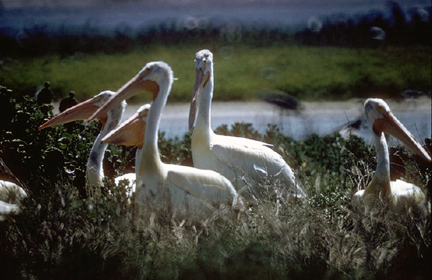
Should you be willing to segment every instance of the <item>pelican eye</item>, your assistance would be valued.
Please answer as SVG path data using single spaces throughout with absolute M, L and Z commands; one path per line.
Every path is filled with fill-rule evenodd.
M 148 115 L 149 109 L 144 109 L 146 110 L 141 111 L 139 115 L 142 116 L 140 117 L 147 116 Z
M 382 114 L 386 114 L 387 113 L 385 109 L 382 105 L 378 104 L 376 106 L 377 111 Z
M 145 68 L 140 74 L 140 76 L 145 76 L 149 74 L 153 71 L 153 66 L 152 66 Z
M 94 97 L 94 102 L 97 102 L 102 100 L 105 96 L 106 95 L 99 95 Z

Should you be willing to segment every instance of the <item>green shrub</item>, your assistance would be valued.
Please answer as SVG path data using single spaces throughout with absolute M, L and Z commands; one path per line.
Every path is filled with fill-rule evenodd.
M 36 129 L 46 118 L 32 98 L 26 98 L 21 102 L 12 101 L 15 109 L 11 125 L 1 129 L 0 140 L 0 154 L 6 166 L 23 184 L 30 194 L 22 203 L 20 214 L 6 217 L 0 224 L 0 273 L 4 279 L 294 279 L 339 279 L 426 278 L 430 270 L 430 217 L 417 218 L 410 214 L 396 215 L 383 209 L 369 215 L 353 212 L 349 199 L 358 186 L 365 186 L 375 165 L 374 150 L 357 138 L 343 139 L 336 135 L 323 137 L 311 136 L 303 141 L 295 141 L 285 136 L 274 126 L 269 126 L 265 135 L 261 135 L 249 124 L 237 123 L 230 128 L 222 126 L 217 130 L 223 134 L 245 136 L 272 143 L 274 147 L 293 167 L 300 184 L 309 196 L 307 200 L 290 203 L 278 203 L 266 192 L 235 220 L 222 209 L 207 220 L 181 219 L 164 211 L 156 212 L 136 209 L 133 202 L 129 204 L 122 188 L 116 187 L 111 180 L 119 171 L 107 172 L 106 184 L 100 188 L 85 186 L 85 166 L 90 148 L 98 131 L 98 124 L 85 125 L 77 123 L 71 134 L 62 126 L 40 131 Z M 186 135 L 183 139 L 165 139 L 161 134 L 159 145 L 164 162 L 180 163 L 190 159 L 190 136 Z M 135 150 L 110 146 L 105 159 L 108 165 L 117 170 L 124 168 L 132 162 Z M 408 178 L 416 178 L 425 185 L 430 184 L 432 176 L 430 168 L 421 173 L 412 157 L 404 159 Z

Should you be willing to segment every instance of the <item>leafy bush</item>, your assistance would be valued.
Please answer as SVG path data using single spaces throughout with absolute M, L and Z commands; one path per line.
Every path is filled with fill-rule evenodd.
M 355 212 L 350 207 L 351 194 L 369 181 L 375 163 L 373 150 L 357 138 L 345 140 L 336 135 L 324 137 L 311 136 L 303 141 L 295 141 L 285 136 L 274 126 L 270 126 L 264 136 L 257 133 L 250 124 L 237 123 L 231 129 L 224 125 L 218 129 L 219 133 L 251 137 L 269 142 L 293 166 L 300 183 L 310 197 L 304 201 L 277 204 L 268 193 L 253 203 L 247 211 L 234 219 L 222 209 L 206 220 L 184 219 L 161 212 L 136 209 L 133 202 L 129 204 L 121 188 L 116 187 L 110 179 L 119 172 L 109 171 L 104 187 L 97 188 L 85 186 L 85 166 L 90 148 L 99 129 L 97 124 L 84 125 L 77 122 L 71 133 L 61 126 L 40 131 L 36 128 L 53 113 L 49 109 L 46 116 L 31 98 L 27 97 L 20 101 L 9 99 L 14 108 L 11 124 L 0 128 L 0 155 L 7 167 L 31 194 L 22 203 L 21 212 L 0 223 L 0 273 L 4 279 L 237 279 L 338 279 L 427 278 L 430 272 L 430 217 L 417 218 L 410 214 L 396 215 L 384 209 L 368 215 Z M 190 138 L 167 140 L 161 134 L 159 145 L 164 162 L 180 163 L 190 159 Z M 105 157 L 107 167 L 115 169 L 127 168 L 133 160 L 134 150 L 111 146 Z M 404 159 L 408 178 L 416 178 L 425 185 L 430 184 L 432 176 L 430 168 L 422 172 L 411 172 L 418 169 L 412 157 Z

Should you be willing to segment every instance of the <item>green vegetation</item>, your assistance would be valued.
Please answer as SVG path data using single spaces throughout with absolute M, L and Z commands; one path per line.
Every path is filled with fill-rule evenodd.
M 0 30 L 0 83 L 14 91 L 1 87 L 0 156 L 0 175 L 17 180 L 30 195 L 22 201 L 21 212 L 0 222 L 0 279 L 310 279 L 430 279 L 432 258 L 431 217 L 419 217 L 409 213 L 396 214 L 384 208 L 367 215 L 353 211 L 350 202 L 353 193 L 368 184 L 376 166 L 375 151 L 357 138 L 342 139 L 338 134 L 321 138 L 313 135 L 303 141 L 294 141 L 272 126 L 261 136 L 250 124 L 238 123 L 231 127 L 220 126 L 217 133 L 248 137 L 271 143 L 293 168 L 300 184 L 309 196 L 305 201 L 276 203 L 267 192 L 257 193 L 258 199 L 250 204 L 246 212 L 233 219 L 228 211 L 215 212 L 209 220 L 181 219 L 168 211 L 152 212 L 147 209 L 141 210 L 127 202 L 123 186 L 114 186 L 113 177 L 133 171 L 135 149 L 110 145 L 105 155 L 104 166 L 106 178 L 104 187 L 97 188 L 85 185 L 86 160 L 99 128 L 99 123 L 76 123 L 73 128 L 57 127 L 38 131 L 38 126 L 52 116 L 52 106 L 37 107 L 33 95 L 49 79 L 57 101 L 73 89 L 79 102 L 107 89 L 116 90 L 132 77 L 149 61 L 163 60 L 172 66 L 176 79 L 168 102 L 189 102 L 194 80 L 194 54 L 205 47 L 215 54 L 215 100 L 253 100 L 277 93 L 289 94 L 300 100 L 341 100 L 356 97 L 376 97 L 397 98 L 406 88 L 431 93 L 431 42 L 430 21 L 424 21 L 420 15 L 406 16 L 396 2 L 389 2 L 392 15 L 391 19 L 378 14 L 355 21 L 325 20 L 320 31 L 305 30 L 297 32 L 286 28 L 262 29 L 209 22 L 206 28 L 179 27 L 175 20 L 137 30 L 124 27 L 113 30 L 111 35 L 102 35 L 85 23 L 80 34 L 69 34 L 67 25 L 52 33 L 43 25 L 24 30 L 17 36 Z M 430 199 L 432 188 L 432 169 L 401 148 L 391 147 L 392 162 L 403 172 L 393 174 L 421 187 Z M 158 142 L 163 162 L 190 164 L 190 136 L 186 135 L 181 139 L 165 139 L 161 134 Z M 374 25 L 386 30 L 386 40 L 373 40 L 370 30 Z M 429 138 L 427 149 L 432 149 Z
M 300 100 L 338 100 L 356 97 L 362 98 L 372 96 L 391 98 L 396 98 L 407 89 L 430 92 L 431 86 L 431 46 L 408 46 L 356 49 L 337 47 L 315 47 L 280 44 L 276 43 L 264 48 L 241 44 L 221 45 L 208 43 L 197 45 L 186 43 L 185 44 L 167 45 L 151 44 L 124 52 L 106 54 L 102 53 L 92 54 L 78 53 L 69 56 L 47 55 L 36 57 L 23 57 L 4 60 L 0 73 L 0 82 L 10 88 L 19 89 L 20 94 L 33 95 L 37 90 L 36 85 L 42 86 L 44 81 L 50 80 L 56 99 L 64 98 L 70 90 L 76 91 L 78 100 L 84 100 L 106 89 L 116 90 L 132 77 L 149 61 L 162 60 L 168 63 L 173 68 L 176 79 L 170 97 L 170 102 L 189 102 L 194 80 L 194 54 L 202 48 L 209 48 L 215 54 L 215 100 L 254 100 L 276 91 L 288 93 Z
M 236 124 L 232 127 L 220 126 L 217 133 L 246 136 L 272 143 L 276 149 L 293 166 L 300 183 L 309 196 L 307 200 L 278 205 L 266 192 L 258 194 L 260 199 L 252 203 L 246 212 L 233 221 L 225 211 L 217 212 L 209 220 L 180 219 L 167 212 L 138 211 L 133 204 L 128 204 L 121 188 L 114 187 L 112 180 L 118 171 L 131 172 L 134 150 L 110 145 L 105 157 L 106 185 L 102 188 L 86 187 L 84 171 L 89 150 L 98 131 L 98 124 L 83 125 L 77 122 L 71 134 L 62 126 L 40 131 L 36 128 L 47 119 L 31 97 L 19 102 L 9 99 L 14 108 L 9 122 L 4 122 L 0 130 L 0 166 L 2 173 L 15 174 L 30 195 L 22 203 L 21 214 L 8 217 L 0 223 L 0 275 L 5 279 L 298 279 L 427 279 L 431 272 L 431 217 L 415 217 L 409 213 L 398 215 L 384 210 L 366 215 L 353 211 L 349 200 L 358 187 L 364 187 L 370 179 L 376 164 L 374 150 L 355 137 L 345 140 L 336 135 L 320 138 L 314 135 L 300 142 L 285 136 L 273 126 L 269 126 L 265 135 L 261 135 L 249 124 Z M 432 176 L 430 166 L 424 167 L 403 149 L 398 149 L 397 154 L 405 169 L 403 178 L 422 187 L 431 186 Z M 187 162 L 190 157 L 190 139 L 187 134 L 183 139 L 165 140 L 162 134 L 159 143 L 163 161 L 176 163 Z

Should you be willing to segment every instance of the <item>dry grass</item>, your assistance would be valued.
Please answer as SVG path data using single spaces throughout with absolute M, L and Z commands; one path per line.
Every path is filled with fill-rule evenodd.
M 52 193 L 42 197 L 34 197 L 23 201 L 24 207 L 21 214 L 7 219 L 1 224 L 2 268 L 4 275 L 20 279 L 224 279 L 380 279 L 384 278 L 399 279 L 412 276 L 420 280 L 431 271 L 426 265 L 431 244 L 429 217 L 414 217 L 410 214 L 398 215 L 383 209 L 374 213 L 363 214 L 352 211 L 349 200 L 351 190 L 345 190 L 343 195 L 332 193 L 338 198 L 327 203 L 320 189 L 326 189 L 329 179 L 323 175 L 321 180 L 306 191 L 311 195 L 307 200 L 279 204 L 266 192 L 260 193 L 259 199 L 251 203 L 246 212 L 233 219 L 229 209 L 216 212 L 208 220 L 181 219 L 165 211 L 158 212 L 134 209 L 134 204 L 127 204 L 124 194 L 108 183 L 111 188 L 111 195 L 105 189 L 92 189 L 93 197 L 80 198 L 78 190 L 74 186 L 57 184 Z
M 353 192 L 368 183 L 375 167 L 374 150 L 356 138 L 344 140 L 337 136 L 320 137 L 312 136 L 301 142 L 294 141 L 270 126 L 265 136 L 258 135 L 250 125 L 237 124 L 232 130 L 223 130 L 228 134 L 240 133 L 273 143 L 294 169 L 300 184 L 309 196 L 305 201 L 277 202 L 269 191 L 256 191 L 257 200 L 252 201 L 245 212 L 236 216 L 228 209 L 217 210 L 209 219 L 183 218 L 163 209 L 158 211 L 135 207 L 135 203 L 129 204 L 122 188 L 116 188 L 109 179 L 103 188 L 83 187 L 85 163 L 97 128 L 77 126 L 78 131 L 70 136 L 63 127 L 37 132 L 37 126 L 44 118 L 30 100 L 20 107 L 31 111 L 33 115 L 32 124 L 25 127 L 26 132 L 17 131 L 12 135 L 20 135 L 21 139 L 10 139 L 10 134 L 0 135 L 0 151 L 6 162 L 12 172 L 17 173 L 31 195 L 22 201 L 22 210 L 20 214 L 8 217 L 0 223 L 0 273 L 3 279 L 405 279 L 428 279 L 431 272 L 431 217 L 415 216 L 411 213 L 395 214 L 384 207 L 372 213 L 353 212 L 350 201 Z M 163 161 L 178 163 L 189 158 L 190 137 L 186 137 L 180 141 L 166 140 L 161 137 L 160 145 Z M 403 159 L 407 181 L 417 182 L 427 193 L 426 186 L 430 186 L 432 176 L 430 166 L 424 169 L 409 155 Z M 130 154 L 119 149 L 111 149 L 105 159 L 113 169 L 124 168 L 124 162 L 131 161 Z M 53 151 L 64 158 L 64 165 L 53 174 L 53 167 L 58 168 L 59 161 L 48 160 Z M 111 176 L 118 175 L 112 172 L 105 172 Z M 23 113 L 17 113 L 17 122 Z

